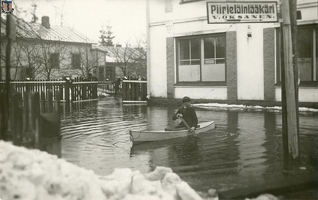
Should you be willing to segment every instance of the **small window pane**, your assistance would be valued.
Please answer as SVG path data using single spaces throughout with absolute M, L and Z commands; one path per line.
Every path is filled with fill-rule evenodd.
M 200 60 L 191 60 L 191 65 L 200 65 Z
M 81 67 L 81 58 L 79 53 L 76 53 L 72 54 L 72 68 L 75 69 L 80 69 Z
M 191 41 L 191 59 L 200 59 L 200 39 L 194 39 L 192 40 Z
M 188 59 L 190 58 L 189 47 L 189 40 L 181 40 L 180 43 L 180 59 L 183 60 Z
M 216 64 L 225 64 L 225 59 L 216 59 Z
M 298 67 L 299 77 L 301 81 L 312 81 L 313 76 L 312 65 L 312 55 L 313 47 L 312 49 L 313 41 L 313 29 L 311 28 L 304 28 L 302 29 L 298 29 L 298 36 L 297 40 L 298 48 L 298 54 L 297 63 Z
M 190 65 L 190 61 L 188 60 L 184 61 L 180 61 L 180 65 Z
M 303 29 L 298 29 L 298 38 L 297 42 L 298 46 L 298 54 L 299 58 L 307 58 L 312 56 L 312 47 L 311 47 L 313 43 L 312 38 L 313 40 L 312 33 L 313 35 L 312 30 L 311 28 L 307 28 Z
M 54 53 L 50 54 L 49 62 L 50 64 L 50 68 L 53 69 L 59 69 L 60 65 L 59 67 L 59 53 Z
M 211 38 L 205 38 L 204 41 L 204 56 L 205 60 L 207 58 L 213 58 L 215 57 L 214 54 L 215 56 L 214 51 L 214 40 L 211 36 Z
M 216 40 L 216 58 L 225 58 L 225 37 L 223 36 L 219 36 L 221 37 L 217 37 Z

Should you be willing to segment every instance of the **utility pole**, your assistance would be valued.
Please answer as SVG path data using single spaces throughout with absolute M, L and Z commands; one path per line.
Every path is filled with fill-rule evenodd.
M 4 127 L 6 127 L 6 130 L 5 131 L 6 133 L 8 128 L 9 112 L 10 92 L 10 82 L 11 78 L 10 74 L 11 62 L 11 52 L 12 40 L 15 40 L 16 34 L 16 28 L 15 21 L 12 15 L 11 14 L 7 14 L 6 17 L 6 35 L 7 39 L 6 52 L 6 58 L 5 62 L 6 66 L 6 70 L 5 89 L 6 92 L 5 97 L 5 105 L 6 103 L 5 114 L 3 115 L 5 119 L 6 120 L 3 120 L 5 124 Z M 6 140 L 6 135 L 5 133 L 1 136 L 5 138 Z
M 292 163 L 297 163 L 299 160 L 299 127 L 298 104 L 298 87 L 297 83 L 298 79 L 297 59 L 296 55 L 297 49 L 297 32 L 296 5 L 296 0 L 282 0 L 281 9 L 282 17 L 283 21 L 281 25 L 282 53 L 282 90 L 283 128 L 283 136 L 284 168 L 287 171 L 289 171 Z

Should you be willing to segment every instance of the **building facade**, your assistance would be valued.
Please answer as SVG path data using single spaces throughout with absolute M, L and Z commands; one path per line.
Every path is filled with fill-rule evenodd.
M 251 101 L 274 102 L 281 102 L 281 97 L 280 32 L 280 23 L 276 21 L 260 23 L 239 23 L 232 20 L 230 15 L 222 15 L 219 19 L 229 18 L 223 23 L 209 23 L 208 13 L 212 11 L 207 11 L 208 3 L 213 1 L 195 0 L 168 0 L 164 1 L 147 1 L 148 53 L 148 90 L 150 97 L 165 99 L 179 99 L 186 95 L 194 99 L 211 100 L 229 102 Z M 301 12 L 301 19 L 297 20 L 298 35 L 297 39 L 298 43 L 298 67 L 300 81 L 299 86 L 299 102 L 318 102 L 318 55 L 317 50 L 318 42 L 318 3 L 314 0 L 298 0 L 297 10 Z M 219 6 L 230 1 L 218 1 Z M 240 5 L 240 0 L 231 2 Z M 246 1 L 241 1 L 241 5 L 245 5 Z M 279 10 L 279 2 L 277 2 L 277 10 Z M 266 3 L 271 1 L 261 1 Z
M 92 50 L 92 44 L 97 43 L 71 27 L 50 25 L 49 17 L 43 16 L 40 23 L 31 23 L 27 22 L 22 19 L 12 15 L 15 21 L 16 27 L 16 37 L 11 46 L 11 67 L 10 72 L 11 76 L 11 80 L 42 79 L 48 80 L 53 79 L 60 79 L 64 77 L 69 77 L 73 78 L 78 77 L 86 77 L 91 74 L 96 76 L 97 70 L 97 66 L 103 63 L 102 59 L 105 57 L 105 52 Z M 0 76 L 0 80 L 5 80 L 5 75 L 6 45 L 7 45 L 6 30 L 6 20 L 1 17 L 1 55 Z
M 144 77 L 144 79 L 147 75 L 146 58 L 146 54 L 143 48 L 134 48 L 126 46 L 124 47 L 120 45 L 110 46 L 104 46 L 101 45 L 97 46 L 93 46 L 93 50 L 106 52 L 105 61 L 105 66 L 99 66 L 98 71 L 98 76 L 99 80 L 108 81 L 114 81 L 118 78 L 129 77 L 136 77 L 134 78 Z

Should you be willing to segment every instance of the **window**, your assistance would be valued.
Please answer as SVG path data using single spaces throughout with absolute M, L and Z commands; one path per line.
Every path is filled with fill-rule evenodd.
M 225 50 L 225 34 L 219 34 L 217 35 L 212 35 L 200 37 L 192 38 L 183 38 L 177 39 L 178 60 L 177 61 L 177 73 L 178 83 L 183 82 L 204 82 L 209 83 L 220 84 L 224 85 L 226 80 Z
M 99 68 L 98 78 L 99 80 L 104 81 L 104 67 L 99 67 L 98 70 Z
M 33 79 L 35 74 L 35 70 L 34 67 L 28 67 L 24 66 L 26 67 L 22 67 L 20 73 L 20 79 L 22 80 L 29 79 Z
M 106 79 L 111 80 L 115 80 L 115 74 L 114 67 L 108 66 L 106 68 Z
M 317 83 L 318 69 L 318 54 L 317 50 L 318 42 L 317 43 L 318 35 L 318 30 L 317 26 L 298 26 L 297 44 L 298 48 L 297 55 L 297 59 L 298 75 L 301 84 Z M 280 36 L 280 32 L 278 28 L 277 34 L 278 38 L 277 49 L 277 82 L 281 82 L 281 68 L 280 51 L 281 45 Z
M 60 67 L 59 53 L 51 53 L 50 56 L 49 61 L 51 70 L 52 69 L 59 69 Z
M 71 59 L 72 69 L 81 69 L 81 57 L 79 53 L 73 53 Z

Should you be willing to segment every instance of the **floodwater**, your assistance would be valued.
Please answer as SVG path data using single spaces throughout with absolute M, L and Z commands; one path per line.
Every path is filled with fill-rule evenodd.
M 153 170 L 157 166 L 168 166 L 192 187 L 197 190 L 205 191 L 210 188 L 225 190 L 241 187 L 247 187 L 277 181 L 286 180 L 283 174 L 282 137 L 282 116 L 280 112 L 251 111 L 235 110 L 208 110 L 196 109 L 199 121 L 215 121 L 217 128 L 202 134 L 197 138 L 191 136 L 172 140 L 152 142 L 133 146 L 129 139 L 129 129 L 142 129 L 159 130 L 173 124 L 171 117 L 178 107 L 173 107 L 137 105 L 123 105 L 120 98 L 107 97 L 85 106 L 75 109 L 70 113 L 63 115 L 61 128 L 62 134 L 62 157 L 70 162 L 91 170 L 100 175 L 110 174 L 114 168 L 129 168 L 146 173 Z M 301 164 L 300 177 L 309 173 L 313 166 L 312 157 L 317 157 L 318 151 L 318 113 L 301 113 L 299 118 L 300 126 L 300 139 L 299 146 L 301 158 Z

